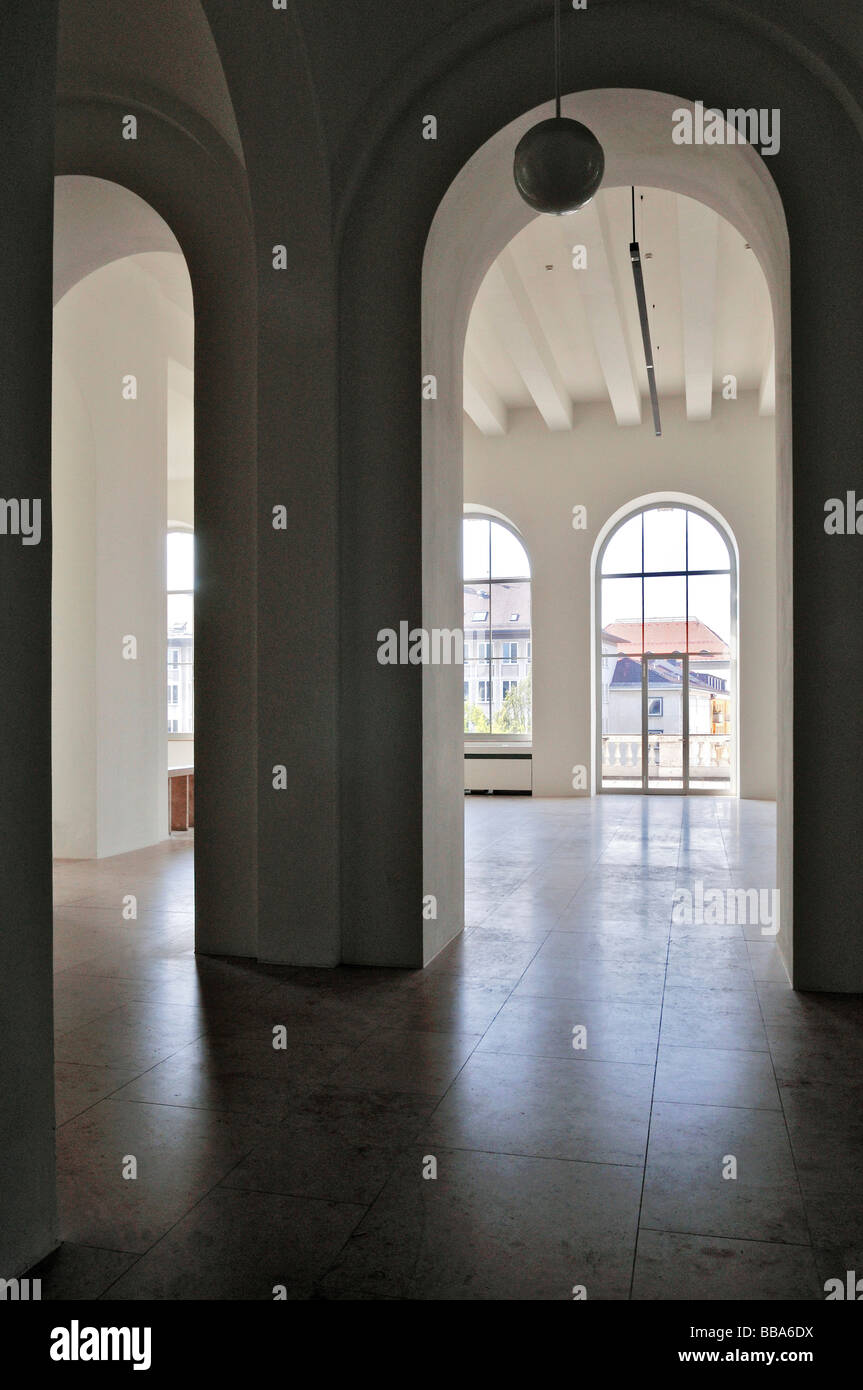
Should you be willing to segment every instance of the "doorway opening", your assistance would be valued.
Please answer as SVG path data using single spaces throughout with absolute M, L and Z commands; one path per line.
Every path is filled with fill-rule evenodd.
M 616 523 L 599 547 L 595 575 L 596 615 L 596 710 L 598 791 L 621 792 L 732 795 L 737 791 L 737 688 L 737 548 L 728 530 L 701 508 L 659 503 L 641 508 Z
M 632 684 L 637 714 L 628 790 L 778 800 L 778 878 L 784 903 L 779 942 L 790 958 L 792 690 L 784 678 L 790 633 L 784 585 L 790 549 L 789 266 L 787 228 L 779 195 L 762 158 L 749 146 L 687 147 L 668 142 L 669 123 L 682 98 L 644 90 L 596 89 L 564 97 L 563 112 L 593 129 L 607 154 L 604 185 L 591 205 L 569 219 L 534 218 L 512 185 L 512 152 L 524 131 L 548 114 L 546 106 L 525 113 L 479 148 L 452 183 L 433 221 L 424 258 L 423 361 L 435 369 L 438 405 L 423 412 L 424 624 L 452 628 L 462 509 L 468 500 L 512 518 L 531 557 L 532 641 L 545 659 L 533 668 L 531 751 L 533 799 L 588 797 L 603 789 L 600 658 L 619 650 L 637 662 Z M 730 546 L 721 564 L 670 563 L 662 581 L 683 590 L 683 600 L 657 607 L 647 616 L 675 620 L 683 635 L 654 633 L 634 643 L 603 652 L 594 628 L 596 542 L 641 504 L 635 478 L 650 501 L 682 502 L 685 515 L 726 518 Z M 456 903 L 464 900 L 457 845 L 463 837 L 453 743 L 461 685 L 447 670 L 423 670 L 424 876 L 446 907 L 424 938 L 426 959 L 465 922 Z M 645 367 L 628 257 L 634 186 L 663 412 L 661 438 L 655 438 L 645 411 Z M 685 603 L 736 582 L 735 540 L 742 550 L 744 581 L 762 595 L 756 604 L 743 594 L 746 625 L 739 654 L 730 621 L 712 638 L 689 621 L 714 624 Z M 734 335 L 746 314 L 758 316 L 759 335 Z M 758 452 L 758 496 L 752 495 L 751 448 Z M 677 705 L 678 724 L 667 728 L 662 718 Z M 614 693 L 623 701 L 623 668 Z M 750 659 L 761 641 L 763 660 Z
M 121 976 L 126 959 L 151 946 L 156 956 L 191 951 L 194 944 L 194 560 L 194 312 L 190 276 L 183 253 L 170 228 L 148 203 L 119 184 L 86 176 L 61 176 L 56 183 L 53 432 L 53 804 L 57 969 L 71 969 L 99 959 L 103 974 Z M 108 991 L 93 1002 L 94 1009 L 112 1000 Z M 69 1021 L 89 1018 L 75 1007 Z

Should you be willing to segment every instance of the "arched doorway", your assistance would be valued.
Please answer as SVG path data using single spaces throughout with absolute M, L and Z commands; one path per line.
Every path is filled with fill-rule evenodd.
M 437 210 L 427 241 L 423 266 L 423 365 L 436 367 L 437 403 L 423 409 L 423 609 L 425 626 L 451 627 L 457 619 L 449 577 L 456 569 L 463 487 L 462 386 L 464 340 L 473 303 L 491 263 L 533 216 L 511 184 L 511 154 L 522 133 L 550 111 L 544 106 L 523 115 L 485 143 L 459 172 Z M 678 97 L 654 91 L 601 89 L 564 98 L 564 113 L 585 122 L 599 136 L 606 155 L 605 188 L 646 184 L 674 192 L 708 206 L 734 226 L 754 252 L 766 280 L 772 310 L 776 368 L 776 534 L 778 575 L 786 574 L 790 561 L 790 317 L 788 237 L 781 200 L 763 160 L 752 147 L 727 145 L 718 150 L 673 145 L 669 139 L 673 111 L 685 103 Z M 454 881 L 463 835 L 458 791 L 461 781 L 450 733 L 458 718 L 459 686 L 451 671 L 429 668 L 423 670 L 423 729 L 425 781 L 423 853 L 425 884 L 435 884 L 449 916 L 445 933 L 438 921 L 435 936 L 447 937 L 461 926 L 462 881 Z M 791 683 L 784 681 L 778 715 L 780 768 L 778 854 L 782 902 L 791 902 Z M 779 583 L 779 625 L 787 644 L 791 631 L 785 591 Z M 588 710 L 592 703 L 587 673 L 585 689 Z M 427 953 L 435 951 L 428 932 Z M 583 666 L 589 674 L 589 649 Z
M 166 684 L 166 610 L 184 600 L 166 596 L 166 536 L 169 516 L 193 526 L 194 429 L 193 424 L 194 310 L 189 273 L 178 241 L 150 204 L 114 182 L 68 175 L 57 180 L 55 219 L 54 399 L 53 404 L 53 789 L 54 853 L 57 860 L 100 860 L 156 846 L 169 836 L 169 755 L 171 695 L 180 682 Z M 192 631 L 191 597 L 185 625 Z M 191 733 L 191 708 L 184 726 Z
M 256 319 L 254 261 L 244 173 L 237 162 L 206 161 L 206 182 L 201 184 L 200 147 L 178 122 L 154 115 L 148 139 L 138 143 L 112 139 L 117 110 L 113 102 L 95 100 L 65 103 L 57 128 L 57 166 L 60 190 L 80 178 L 114 195 L 78 242 L 75 264 L 58 259 L 59 289 L 68 287 L 96 266 L 132 252 L 181 251 L 188 268 L 194 302 L 194 386 L 193 417 L 195 468 L 194 515 L 184 513 L 180 519 L 194 523 L 196 542 L 196 585 L 195 896 L 196 950 L 203 954 L 257 955 L 256 590 L 257 523 L 255 473 Z M 214 224 L 202 211 L 204 201 L 224 206 L 225 215 Z M 142 207 L 150 213 L 142 240 L 139 214 Z M 161 608 L 160 653 L 165 656 L 164 612 Z M 131 223 L 120 207 L 136 209 Z M 205 200 L 189 191 L 207 189 Z M 161 241 L 153 239 L 153 228 L 160 227 Z M 164 528 L 159 540 L 164 555 Z

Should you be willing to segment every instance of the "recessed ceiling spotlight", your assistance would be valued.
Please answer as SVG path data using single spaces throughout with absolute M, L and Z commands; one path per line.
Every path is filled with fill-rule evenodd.
M 553 264 L 547 264 L 545 267 L 546 271 L 552 271 L 554 268 Z

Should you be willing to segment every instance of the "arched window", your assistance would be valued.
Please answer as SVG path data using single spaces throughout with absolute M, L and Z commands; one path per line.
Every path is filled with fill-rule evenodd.
M 502 522 L 480 514 L 466 515 L 463 524 L 464 640 L 464 732 L 470 735 L 525 737 L 531 734 L 531 597 L 530 566 L 524 546 L 514 530 Z
M 169 735 L 192 735 L 194 731 L 194 536 L 191 530 L 177 529 L 168 532 L 166 549 L 167 561 L 167 711 Z
M 598 555 L 597 735 L 602 790 L 730 793 L 735 790 L 736 688 L 736 576 L 734 546 L 719 524 L 697 508 L 668 503 L 648 506 L 621 520 L 607 538 Z

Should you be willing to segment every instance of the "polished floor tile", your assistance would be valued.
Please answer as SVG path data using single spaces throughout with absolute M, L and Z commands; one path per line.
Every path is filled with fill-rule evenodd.
M 60 1126 L 91 1108 L 100 1101 L 118 1093 L 130 1081 L 130 1073 L 136 1074 L 137 1068 L 130 1068 L 72 1063 L 57 1061 L 55 1067 L 55 1102 L 56 1124 Z
M 617 1061 L 652 1065 L 655 1060 L 659 1034 L 660 1010 L 659 1005 L 638 1005 L 626 1002 L 547 998 L 530 998 L 514 995 L 501 1009 L 478 1046 L 477 1052 L 508 1053 L 582 1061 Z
M 32 1277 L 41 1279 L 41 1297 L 43 1301 L 90 1301 L 101 1298 L 138 1258 L 133 1254 L 77 1244 L 67 1240 L 59 1249 L 32 1270 Z
M 352 1088 L 415 1092 L 441 1097 L 467 1060 L 479 1040 L 479 1034 L 448 1033 L 419 1030 L 381 1029 L 362 1044 L 329 1076 L 330 1084 Z
M 572 1300 L 574 1286 L 583 1285 L 589 1298 L 625 1299 L 628 1295 L 638 1208 L 640 1170 L 485 1153 L 450 1152 L 430 1141 L 406 1154 L 323 1281 L 324 1292 L 345 1288 L 371 1295 L 430 1300 Z M 437 1177 L 425 1179 L 422 1173 L 429 1157 L 437 1159 Z
M 460 1073 L 436 1111 L 429 1128 L 430 1141 L 452 1147 L 615 1164 L 642 1164 L 647 1137 L 653 1077 L 653 1066 L 596 1061 L 575 1062 L 508 1054 L 476 1052 Z
M 369 1116 L 369 1099 L 364 1092 L 355 1094 L 356 1104 L 338 1113 L 331 1107 L 294 1107 L 222 1181 L 224 1186 L 369 1205 L 377 1196 L 408 1141 L 413 1139 L 434 1103 L 429 1097 L 377 1094 L 377 1113 Z M 392 1116 L 388 1116 L 381 1102 L 384 1098 L 392 1101 Z
M 653 1106 L 641 1222 L 646 1229 L 797 1244 L 809 1243 L 803 1203 L 783 1114 L 764 1110 L 659 1102 Z
M 665 1044 L 659 1048 L 654 1100 L 714 1106 L 780 1110 L 781 1103 L 770 1057 L 767 1052 L 749 1052 L 739 1049 L 694 1048 Z
M 279 1289 L 290 1299 L 309 1298 L 317 1279 L 336 1256 L 363 1214 L 363 1206 L 217 1187 L 206 1196 L 127 1273 L 110 1290 L 111 1300 L 274 1300 Z
M 828 1277 L 863 1266 L 862 1001 L 792 992 L 775 944 L 756 923 L 678 921 L 676 894 L 700 882 L 726 891 L 773 886 L 774 809 L 766 803 L 626 796 L 588 799 L 466 798 L 466 931 L 424 970 L 300 969 L 193 955 L 192 839 L 185 837 L 111 860 L 57 864 L 55 941 L 59 1198 L 63 1246 L 45 1273 L 45 1298 L 272 1298 L 278 1285 L 293 1299 L 572 1299 L 578 1285 L 592 1298 L 818 1298 Z M 129 892 L 138 900 L 138 919 L 124 921 L 120 906 Z M 739 1178 L 722 1180 L 721 1163 L 732 1154 Z M 137 1178 L 122 1176 L 129 1157 L 137 1159 Z
M 755 991 L 722 988 L 705 989 L 687 985 L 677 985 L 665 988 L 661 1033 L 661 1044 L 768 1052 L 767 1036 Z
M 512 994 L 512 986 L 473 980 L 464 981 L 457 971 L 428 975 L 417 988 L 387 1000 L 386 1017 L 390 1025 L 408 1031 L 425 1030 L 483 1035 Z
M 813 1300 L 822 1296 L 814 1252 L 809 1246 L 779 1245 L 749 1239 L 737 1241 L 717 1238 L 642 1230 L 639 1235 L 632 1295 L 633 1299 L 650 1301 L 669 1300 L 692 1301 Z

